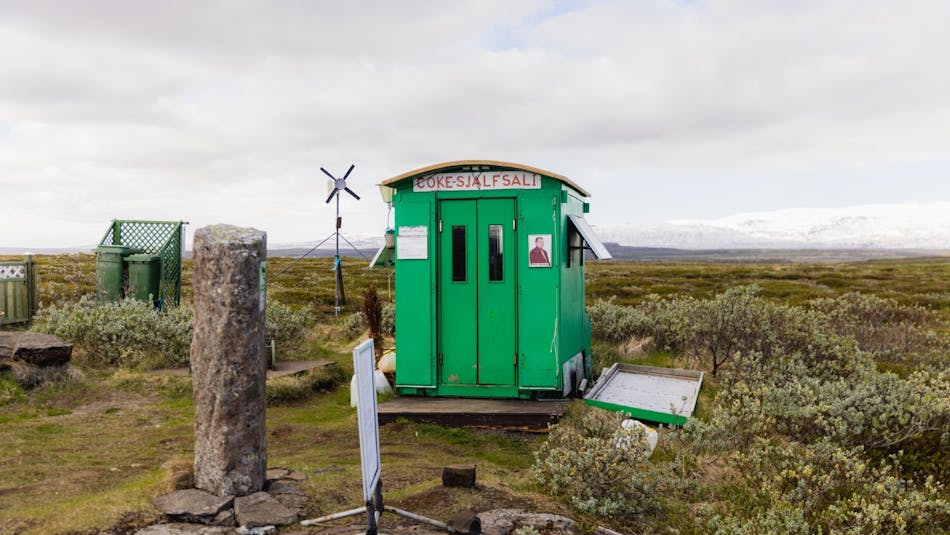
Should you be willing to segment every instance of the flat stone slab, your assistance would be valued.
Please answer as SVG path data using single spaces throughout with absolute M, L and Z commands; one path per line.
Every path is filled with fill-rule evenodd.
M 451 398 L 440 398 L 401 396 L 381 403 L 378 407 L 379 424 L 387 424 L 399 418 L 454 427 L 474 426 L 479 427 L 496 427 L 546 429 L 549 423 L 555 423 L 565 412 L 570 401 L 566 400 L 538 401 L 522 400 Z
M 170 523 L 166 524 L 158 524 L 141 529 L 135 532 L 135 535 L 226 535 L 238 533 L 235 528 L 214 526 L 206 526 L 197 524 L 181 523 Z
M 520 527 L 530 526 L 541 533 L 555 535 L 571 535 L 579 533 L 577 525 L 572 519 L 558 515 L 546 513 L 533 513 L 515 509 L 495 509 L 485 512 L 479 513 L 481 533 L 485 535 L 507 535 Z
M 293 481 L 283 480 L 269 481 L 266 491 L 275 499 L 295 515 L 300 516 L 309 499 L 308 495 L 300 489 L 297 483 Z
M 266 492 L 258 492 L 247 496 L 239 497 L 234 500 L 235 517 L 239 525 L 249 528 L 268 526 L 277 526 L 291 524 L 297 520 L 297 514 L 286 507 Z
M 205 491 L 193 488 L 176 491 L 153 499 L 153 504 L 164 514 L 177 520 L 192 521 L 207 523 L 214 520 L 216 516 L 224 510 L 231 507 L 235 500 L 234 496 L 220 497 Z
M 266 378 L 269 379 L 299 374 L 303 373 L 316 368 L 329 366 L 334 364 L 332 361 L 320 360 L 318 361 L 278 361 L 273 370 L 269 369 L 266 372 Z M 184 368 L 177 368 L 158 370 L 150 372 L 156 374 L 183 377 L 190 376 L 190 369 L 186 367 Z
M 60 338 L 49 334 L 28 331 L 16 333 L 0 333 L 0 358 L 5 357 L 42 367 L 66 365 L 70 360 L 73 346 Z

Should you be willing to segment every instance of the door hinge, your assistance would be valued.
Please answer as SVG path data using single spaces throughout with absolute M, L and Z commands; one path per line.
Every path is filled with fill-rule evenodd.
M 517 219 L 513 219 L 513 231 L 517 231 Z
M 443 354 L 440 352 L 438 355 L 438 364 L 440 367 L 443 363 Z
M 438 223 L 438 232 L 441 233 L 442 231 L 442 220 L 440 219 Z
M 513 364 L 516 368 L 518 365 L 518 355 L 516 352 L 514 355 L 514 364 Z

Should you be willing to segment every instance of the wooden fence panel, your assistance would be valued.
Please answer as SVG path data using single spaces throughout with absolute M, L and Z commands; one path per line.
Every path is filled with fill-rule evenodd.
M 0 262 L 0 325 L 27 323 L 31 321 L 36 309 L 36 295 L 35 264 L 30 256 L 25 262 Z

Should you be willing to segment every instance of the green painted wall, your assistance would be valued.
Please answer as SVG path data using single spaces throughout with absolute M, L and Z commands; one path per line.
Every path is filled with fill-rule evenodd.
M 540 189 L 413 192 L 413 176 L 395 184 L 394 205 L 396 233 L 395 293 L 396 313 L 397 386 L 404 394 L 499 397 L 528 397 L 539 392 L 557 396 L 562 389 L 561 364 L 583 350 L 589 355 L 590 335 L 584 304 L 584 266 L 575 261 L 567 267 L 568 213 L 583 215 L 583 197 L 558 180 L 543 176 Z M 505 280 L 488 280 L 486 266 L 489 243 L 485 222 L 504 224 Z M 467 231 L 466 244 L 470 252 L 464 260 L 469 279 L 452 281 L 452 228 L 464 226 L 466 220 L 482 222 Z M 407 259 L 400 255 L 403 228 L 425 226 L 428 230 L 426 259 Z M 551 235 L 551 267 L 529 267 L 529 235 Z

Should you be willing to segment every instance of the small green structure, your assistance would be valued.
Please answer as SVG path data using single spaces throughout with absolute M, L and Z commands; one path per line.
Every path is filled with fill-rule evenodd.
M 0 328 L 4 325 L 30 323 L 37 310 L 37 269 L 32 255 L 27 255 L 24 262 L 0 261 Z
M 433 165 L 402 174 L 383 182 L 380 187 L 390 189 L 395 218 L 395 289 L 397 346 L 396 385 L 400 393 L 413 395 L 522 398 L 567 396 L 577 391 L 581 381 L 591 376 L 590 322 L 585 309 L 584 266 L 585 249 L 598 258 L 611 258 L 583 217 L 589 211 L 588 192 L 562 175 L 529 166 L 498 161 L 466 160 Z
M 157 306 L 180 305 L 182 253 L 184 221 L 113 220 L 95 252 L 97 257 L 96 270 L 96 296 L 102 300 L 112 301 L 127 297 L 148 301 L 150 297 Z

